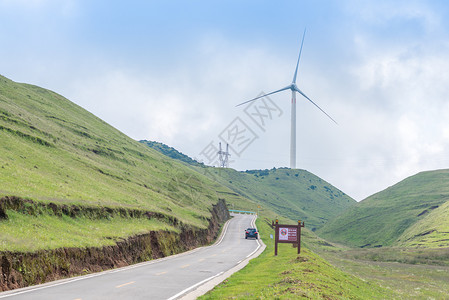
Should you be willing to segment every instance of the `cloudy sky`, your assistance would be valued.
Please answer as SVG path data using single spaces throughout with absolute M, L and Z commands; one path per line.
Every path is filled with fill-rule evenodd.
M 286 91 L 248 106 L 234 107 L 239 103 L 288 85 L 292 79 L 303 32 L 307 28 L 298 76 L 298 87 L 337 121 L 337 126 L 303 97 L 297 97 L 297 168 L 305 169 L 325 179 L 358 201 L 418 172 L 449 167 L 449 5 L 446 1 L 325 0 L 291 1 L 190 1 L 0 0 L 0 74 L 15 81 L 35 84 L 55 91 L 88 110 L 136 140 L 145 139 L 163 142 L 203 162 L 213 164 L 210 154 L 215 152 L 220 141 L 229 141 L 231 148 L 231 167 L 239 170 L 289 167 L 290 119 L 290 93 Z

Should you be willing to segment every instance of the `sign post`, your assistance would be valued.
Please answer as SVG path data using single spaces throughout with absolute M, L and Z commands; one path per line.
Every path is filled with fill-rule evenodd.
M 282 225 L 278 224 L 278 219 L 276 222 L 272 222 L 272 226 L 275 230 L 275 256 L 277 256 L 278 248 L 278 243 L 291 243 L 298 247 L 298 254 L 300 254 L 301 231 L 301 228 L 304 227 L 304 222 L 298 221 L 298 225 Z

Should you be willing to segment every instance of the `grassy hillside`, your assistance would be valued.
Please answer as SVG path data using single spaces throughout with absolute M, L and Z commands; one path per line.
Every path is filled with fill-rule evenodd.
M 252 170 L 241 172 L 231 169 L 204 167 L 194 169 L 215 181 L 231 189 L 236 193 L 253 200 L 261 205 L 295 221 L 299 219 L 306 221 L 308 228 L 313 231 L 319 228 L 349 207 L 354 205 L 356 201 L 324 180 L 304 170 L 283 168 L 268 170 Z M 176 159 L 180 159 L 193 166 L 198 165 L 191 159 L 186 159 L 185 155 L 164 144 L 142 141 L 148 146 Z
M 200 227 L 206 227 L 211 208 L 220 198 L 249 205 L 247 200 L 202 175 L 146 146 L 133 140 L 85 110 L 54 92 L 32 85 L 16 83 L 0 75 L 0 196 L 12 195 L 46 203 L 53 202 L 59 205 L 76 205 L 86 207 L 121 207 L 162 213 L 167 216 L 173 216 L 183 223 Z M 20 243 L 26 248 L 27 238 L 33 237 L 33 229 L 40 228 L 42 224 L 32 216 L 21 216 L 7 211 L 10 219 L 0 221 L 2 227 L 0 248 L 7 250 L 12 245 Z M 137 222 L 125 235 L 130 235 L 154 228 L 163 228 L 167 225 L 145 222 Z M 78 226 L 80 234 L 87 228 L 64 219 L 54 220 L 56 228 L 62 226 Z M 16 226 L 18 221 L 27 233 L 21 236 L 26 240 L 20 240 L 8 228 Z M 57 231 L 47 226 L 49 241 L 58 237 Z M 119 218 L 115 220 L 116 227 L 121 227 L 128 220 Z
M 412 176 L 385 190 L 367 198 L 349 209 L 336 219 L 326 225 L 318 231 L 319 235 L 333 241 L 359 247 L 389 246 L 397 244 L 418 245 L 418 240 L 430 234 L 423 234 L 434 229 L 432 237 L 438 240 L 449 239 L 447 227 L 447 204 L 443 205 L 449 200 L 449 170 L 426 171 Z
M 140 140 L 139 142 L 148 146 L 169 157 L 186 163 L 190 165 L 199 166 L 204 166 L 204 164 L 197 161 L 171 147 L 159 142 L 153 141 L 144 140 Z
M 399 237 L 396 243 L 398 246 L 407 247 L 425 247 L 434 248 L 449 247 L 449 201 L 448 201 L 425 215 L 422 219 L 411 226 Z
M 261 204 L 276 212 L 280 215 L 295 220 L 304 220 L 308 229 L 314 231 L 349 207 L 357 202 L 327 182 L 305 170 L 281 168 L 282 169 L 262 170 L 254 170 L 243 172 L 239 172 L 232 169 L 219 169 L 215 168 L 210 171 L 220 183 L 228 187 L 236 192 Z

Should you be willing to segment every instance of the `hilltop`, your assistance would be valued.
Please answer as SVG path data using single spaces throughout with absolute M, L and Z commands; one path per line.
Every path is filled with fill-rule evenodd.
M 237 193 L 247 198 L 251 199 L 277 213 L 294 221 L 301 220 L 305 221 L 307 228 L 314 231 L 321 227 L 342 212 L 356 203 L 356 201 L 329 183 L 309 172 L 305 170 L 283 168 L 267 170 L 251 170 L 243 172 L 236 171 L 232 169 L 219 169 L 215 168 L 210 170 L 211 178 L 215 178 L 218 182 L 228 187 Z
M 333 241 L 357 247 L 375 247 L 400 245 L 404 246 L 423 246 L 430 247 L 449 246 L 448 239 L 449 234 L 447 217 L 449 196 L 449 170 L 437 170 L 418 173 L 378 193 L 373 195 L 351 207 L 337 218 L 327 224 L 318 231 L 318 235 Z
M 173 159 L 184 162 L 184 163 L 195 166 L 204 166 L 204 164 L 197 161 L 171 147 L 159 142 L 153 141 L 144 140 L 140 140 L 139 142 L 144 144 Z
M 164 145 L 145 142 L 145 144 L 163 153 L 167 153 L 169 148 L 170 157 L 176 158 L 181 157 L 184 162 L 188 163 L 202 174 L 234 191 L 236 195 L 241 195 L 277 213 L 294 221 L 300 219 L 305 221 L 309 229 L 314 231 L 356 203 L 356 201 L 329 183 L 309 172 L 304 170 L 283 168 L 267 170 L 249 170 L 241 172 L 228 168 L 218 168 L 202 166 L 201 168 L 196 167 L 195 161 L 191 159 L 187 160 L 184 155 L 173 148 Z

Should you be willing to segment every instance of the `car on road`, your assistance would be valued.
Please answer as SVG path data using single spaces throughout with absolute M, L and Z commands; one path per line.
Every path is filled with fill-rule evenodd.
M 245 231 L 245 239 L 252 238 L 258 239 L 258 233 L 256 228 L 247 228 Z

